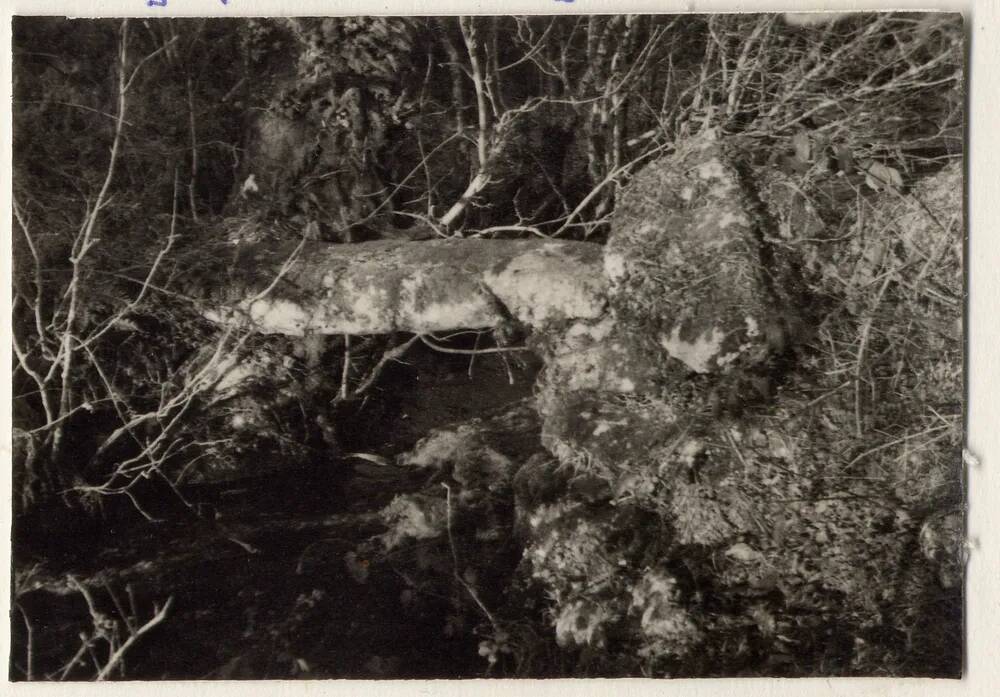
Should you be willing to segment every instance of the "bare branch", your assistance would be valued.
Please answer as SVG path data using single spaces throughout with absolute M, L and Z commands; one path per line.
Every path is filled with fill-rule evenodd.
M 526 347 L 521 346 L 513 347 L 496 347 L 481 349 L 456 349 L 443 346 L 432 341 L 425 335 L 418 335 L 418 338 L 429 347 L 436 351 L 443 353 L 463 355 L 475 355 L 516 352 L 530 350 Z
M 173 604 L 173 596 L 170 596 L 162 608 L 154 608 L 154 616 L 134 632 L 132 632 L 126 640 L 111 656 L 95 677 L 95 681 L 103 681 L 110 675 L 123 659 L 128 650 L 144 635 L 163 622 L 166 618 Z

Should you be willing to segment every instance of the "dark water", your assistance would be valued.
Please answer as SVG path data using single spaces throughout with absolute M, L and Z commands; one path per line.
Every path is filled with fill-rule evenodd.
M 163 502 L 162 522 L 150 524 L 124 505 L 109 502 L 102 516 L 85 516 L 77 511 L 57 511 L 15 523 L 15 568 L 22 573 L 34 567 L 40 588 L 19 595 L 12 619 L 12 680 L 25 680 L 28 637 L 21 609 L 32 626 L 31 654 L 35 679 L 54 679 L 80 645 L 79 632 L 92 630 L 91 616 L 81 594 L 65 590 L 65 575 L 106 580 L 89 586 L 97 610 L 117 619 L 134 605 L 141 623 L 153 615 L 153 605 L 174 598 L 169 616 L 128 651 L 124 679 L 357 678 L 477 677 L 488 667 L 478 653 L 473 623 L 458 615 L 447 590 L 423 586 L 390 558 L 371 561 L 363 584 L 347 569 L 345 553 L 376 548 L 366 542 L 381 530 L 373 514 L 402 492 L 420 485 L 419 479 L 402 470 L 372 468 L 362 461 L 331 460 L 265 477 L 194 487 L 185 492 L 201 514 L 167 503 L 168 495 L 152 495 Z M 469 357 L 416 351 L 386 374 L 375 397 L 343 421 L 344 449 L 390 456 L 405 451 L 432 428 L 461 421 L 530 395 L 537 364 L 505 366 L 497 357 L 478 356 L 469 378 Z M 90 656 L 67 673 L 68 679 L 88 679 L 96 673 Z M 97 644 L 98 662 L 106 658 L 106 645 Z

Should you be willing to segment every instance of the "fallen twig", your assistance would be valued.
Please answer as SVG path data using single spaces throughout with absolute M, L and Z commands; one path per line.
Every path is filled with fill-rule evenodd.
M 459 572 L 459 563 L 457 551 L 452 531 L 451 516 L 451 491 L 450 487 L 447 483 L 441 482 L 446 491 L 446 526 L 448 539 L 453 561 L 453 576 L 468 593 L 473 600 L 489 621 L 495 631 L 499 632 L 500 628 L 498 623 L 493 615 L 483 602 L 472 585 L 465 580 Z
M 142 636 L 161 623 L 166 617 L 173 604 L 173 595 L 166 602 L 163 607 L 158 609 L 154 606 L 154 616 L 146 623 L 129 636 L 125 641 L 111 656 L 108 661 L 96 676 L 95 680 L 103 682 L 121 661 L 126 653 L 138 640 Z

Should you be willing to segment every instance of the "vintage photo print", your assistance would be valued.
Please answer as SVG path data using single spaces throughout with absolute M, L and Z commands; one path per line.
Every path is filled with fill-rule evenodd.
M 965 220 L 966 22 L 954 12 L 122 18 L 13 17 L 12 34 L 11 541 L 9 681 L 539 678 L 962 677 L 964 648 Z

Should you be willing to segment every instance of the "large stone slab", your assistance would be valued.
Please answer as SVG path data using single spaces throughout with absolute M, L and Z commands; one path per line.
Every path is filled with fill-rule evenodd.
M 293 335 L 318 334 L 371 334 L 401 331 L 424 333 L 466 328 L 489 328 L 513 320 L 533 328 L 571 319 L 596 319 L 606 308 L 606 283 L 601 264 L 601 246 L 592 243 L 539 240 L 437 240 L 417 242 L 381 241 L 347 245 L 318 242 L 305 243 L 275 287 L 263 294 L 296 246 L 290 245 L 253 254 L 257 264 L 243 271 L 217 296 L 216 306 L 207 314 L 216 321 L 248 320 L 260 332 Z

